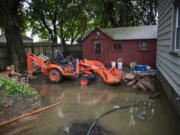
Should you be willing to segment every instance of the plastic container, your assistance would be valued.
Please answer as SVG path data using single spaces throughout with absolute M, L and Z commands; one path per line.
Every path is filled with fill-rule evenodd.
M 135 70 L 136 64 L 137 66 L 136 62 L 130 62 L 129 66 L 130 64 L 130 69 L 133 70 Z
M 145 65 L 136 65 L 135 70 L 140 71 L 146 71 L 147 70 L 147 66 Z
M 116 67 L 116 62 L 114 61 L 112 61 L 111 64 L 112 67 Z
M 118 62 L 118 70 L 122 70 L 122 68 L 123 64 Z
M 122 70 L 123 62 L 122 63 L 122 58 L 118 58 L 118 70 Z

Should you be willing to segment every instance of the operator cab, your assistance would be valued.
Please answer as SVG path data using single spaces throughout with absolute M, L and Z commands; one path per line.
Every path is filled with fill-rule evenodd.
M 76 64 L 78 59 L 74 59 L 72 56 L 68 56 L 65 58 L 64 59 L 63 52 L 60 50 L 56 50 L 55 52 L 55 56 L 54 54 L 55 58 L 53 60 L 53 64 L 56 64 L 63 68 L 65 71 L 66 69 L 66 73 L 72 73 L 76 71 Z

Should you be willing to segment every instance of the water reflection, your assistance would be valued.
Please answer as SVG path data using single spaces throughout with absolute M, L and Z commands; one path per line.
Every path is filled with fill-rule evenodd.
M 99 121 L 99 125 L 114 135 L 128 135 L 133 133 L 133 135 L 172 135 L 179 135 L 179 122 L 174 112 L 166 98 L 162 96 L 161 98 L 156 100 L 152 100 L 148 99 L 148 94 L 141 92 L 136 91 L 130 88 L 123 87 L 119 86 L 111 86 L 98 82 L 93 84 L 86 87 L 81 87 L 75 82 L 66 81 L 57 85 L 55 84 L 31 85 L 37 89 L 44 105 L 48 105 L 57 101 L 61 101 L 64 103 L 62 105 L 49 110 L 42 113 L 38 116 L 37 120 L 31 121 L 31 128 L 26 130 L 21 131 L 18 135 L 31 135 L 35 134 L 42 135 L 68 135 L 64 132 L 68 133 L 70 128 L 73 123 L 88 123 L 93 121 L 98 116 L 102 114 L 116 106 L 121 106 L 135 104 L 141 104 L 141 107 L 132 107 L 126 110 L 120 110 L 112 113 L 108 115 Z M 18 123 L 13 125 L 13 128 L 7 126 L 4 132 L 5 134 L 22 126 Z
M 41 98 L 49 102 L 54 102 L 54 100 L 63 100 L 61 99 L 65 98 L 69 96 L 72 96 L 76 98 L 76 103 L 80 104 L 84 104 L 91 105 L 96 104 L 102 101 L 102 100 L 107 102 L 111 102 L 112 100 L 118 96 L 117 94 L 106 89 L 102 91 L 98 92 L 92 91 L 86 91 L 84 92 L 80 91 L 78 92 L 74 90 L 66 90 L 61 92 L 61 94 L 58 94 L 59 87 L 56 85 L 50 85 L 52 86 L 47 85 L 43 85 L 43 86 L 39 88 L 39 94 Z
M 58 109 L 58 115 L 62 120 L 64 118 L 64 114 L 62 109 L 61 108 L 60 106 Z

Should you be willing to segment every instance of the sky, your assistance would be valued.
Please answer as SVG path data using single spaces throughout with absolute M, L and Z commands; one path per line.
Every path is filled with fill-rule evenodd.
M 41 40 L 38 36 L 39 35 L 31 36 L 31 31 L 27 31 L 26 33 L 26 37 L 27 36 L 31 38 L 33 38 L 33 42 L 37 42 Z

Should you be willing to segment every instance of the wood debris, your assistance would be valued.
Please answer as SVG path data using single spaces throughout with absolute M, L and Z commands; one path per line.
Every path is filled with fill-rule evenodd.
M 155 91 L 155 80 L 152 75 L 153 74 L 148 75 L 150 74 L 142 72 L 133 72 L 131 73 L 126 73 L 123 79 L 127 86 L 129 86 L 135 89 L 137 89 L 145 91 Z
M 136 76 L 135 74 L 130 73 L 126 73 L 124 77 L 124 79 L 129 80 L 134 80 Z
M 160 92 L 155 92 L 157 93 L 154 93 L 148 97 L 151 99 L 154 99 L 162 95 L 164 93 Z

